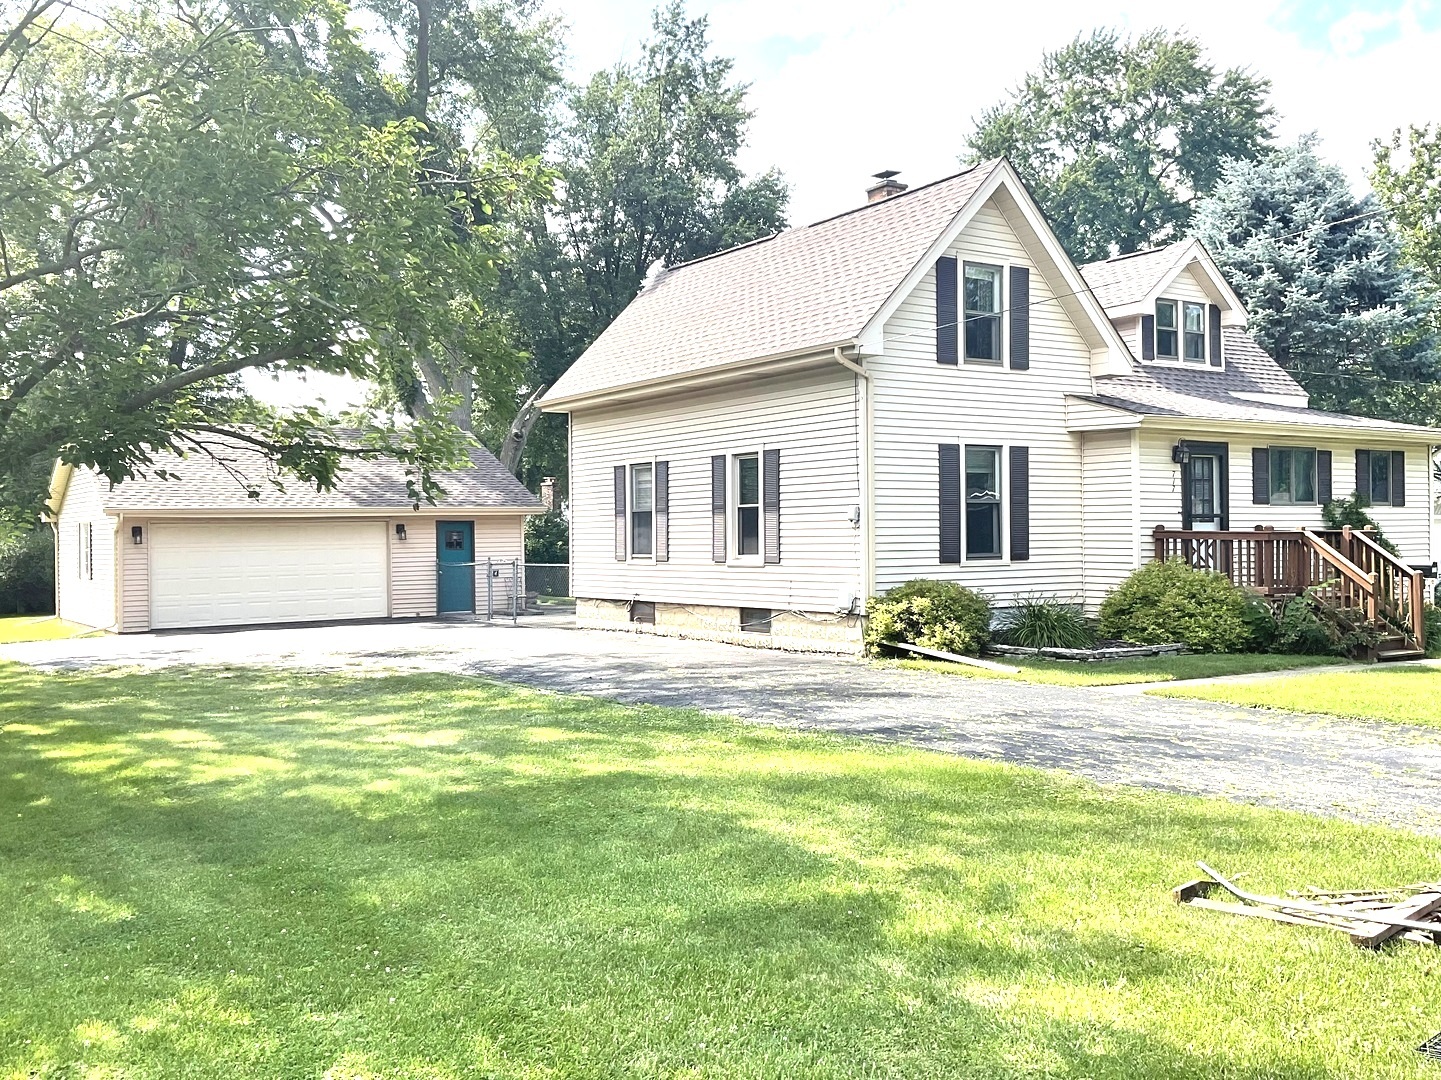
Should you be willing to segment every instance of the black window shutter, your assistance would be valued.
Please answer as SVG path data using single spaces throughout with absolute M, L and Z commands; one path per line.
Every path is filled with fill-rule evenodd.
M 956 444 L 940 444 L 938 448 L 939 468 L 939 563 L 957 564 L 961 563 L 961 497 L 960 446 Z
M 1391 506 L 1402 507 L 1406 505 L 1405 481 L 1405 453 L 1401 451 L 1393 451 L 1391 455 Z
M 1143 360 L 1155 360 L 1155 315 L 1142 315 L 1141 320 L 1141 347 Z
M 1010 557 L 1012 561 L 1026 561 L 1030 556 L 1029 487 L 1030 483 L 1029 460 L 1029 448 L 1024 446 L 1012 446 L 1009 450 Z
M 1015 370 L 1027 370 L 1029 366 L 1030 327 L 1029 268 L 1024 266 L 1011 266 L 1009 271 L 1010 301 L 1010 367 Z
M 712 499 L 712 562 L 725 563 L 727 554 L 726 517 L 726 480 L 727 460 L 725 455 L 714 455 L 711 459 Z
M 627 556 L 626 484 L 627 472 L 625 465 L 614 466 L 614 558 L 618 561 L 624 561 Z
M 1358 500 L 1364 504 L 1368 504 L 1370 500 L 1370 451 L 1357 449 L 1355 453 L 1356 471 L 1356 482 L 1355 495 Z
M 780 495 L 779 491 L 780 469 L 780 453 L 778 449 L 768 449 L 763 452 L 762 471 L 762 506 L 764 521 L 764 563 L 777 565 L 781 560 L 780 519 Z
M 1332 451 L 1326 450 L 1317 450 L 1317 496 L 1319 504 L 1323 506 L 1333 501 L 1333 458 Z
M 654 557 L 657 562 L 668 562 L 669 532 L 668 480 L 668 461 L 656 461 L 654 465 L 654 491 L 653 502 L 655 515 L 654 534 Z
M 1208 307 L 1209 339 L 1209 362 L 1211 366 L 1218 367 L 1222 366 L 1221 313 L 1219 307 L 1211 303 Z
M 1253 478 L 1252 477 L 1253 504 L 1270 504 L 1270 496 L 1269 447 L 1253 447 L 1252 452 Z
M 935 275 L 936 283 L 936 337 L 937 363 L 957 365 L 959 361 L 959 299 L 957 273 L 957 258 L 943 255 L 937 262 Z

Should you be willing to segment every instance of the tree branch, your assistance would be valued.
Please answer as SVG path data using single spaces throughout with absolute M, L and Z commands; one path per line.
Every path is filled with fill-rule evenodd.
M 290 345 L 257 356 L 237 357 L 202 365 L 176 374 L 133 396 L 118 407 L 123 414 L 136 412 L 191 385 L 221 376 L 252 368 L 263 368 L 282 361 L 302 358 L 320 349 L 328 348 L 332 342 L 320 342 L 307 345 Z

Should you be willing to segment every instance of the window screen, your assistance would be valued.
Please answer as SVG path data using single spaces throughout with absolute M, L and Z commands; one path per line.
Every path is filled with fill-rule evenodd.
M 1001 524 L 999 447 L 967 446 L 965 452 L 966 558 L 997 558 L 1001 556 Z
M 965 340 L 966 360 L 1001 363 L 1001 322 L 1002 300 L 1001 269 L 995 266 L 967 263 L 964 270 Z

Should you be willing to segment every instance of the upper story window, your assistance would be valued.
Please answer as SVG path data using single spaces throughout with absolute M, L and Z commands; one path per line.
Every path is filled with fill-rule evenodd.
M 1156 328 L 1156 354 L 1159 359 L 1179 359 L 1179 330 L 1177 301 L 1162 299 L 1157 301 L 1155 322 Z
M 633 556 L 651 557 L 654 553 L 654 465 L 649 463 L 631 465 L 631 502 L 630 525 L 631 552 Z
M 1000 364 L 1002 360 L 1002 269 L 998 266 L 966 262 L 964 269 L 964 335 L 965 359 L 970 362 Z
M 759 454 L 742 454 L 735 457 L 735 470 L 736 512 L 735 555 L 743 557 L 760 555 L 760 481 Z
M 1270 503 L 1280 505 L 1313 504 L 1317 502 L 1317 451 L 1313 448 L 1271 447 L 1269 451 L 1270 475 Z
M 1204 304 L 1185 302 L 1181 305 L 1183 310 L 1184 344 L 1184 360 L 1206 363 L 1206 310 Z

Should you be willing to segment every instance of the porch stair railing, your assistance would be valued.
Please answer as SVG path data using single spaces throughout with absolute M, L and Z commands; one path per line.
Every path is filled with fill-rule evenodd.
M 1224 574 L 1236 584 L 1273 599 L 1295 596 L 1313 587 L 1327 604 L 1362 622 L 1383 639 L 1376 656 L 1396 659 L 1424 651 L 1424 577 L 1384 549 L 1364 530 L 1350 528 L 1285 530 L 1265 527 L 1249 531 L 1174 530 L 1159 525 L 1152 531 L 1156 559 L 1178 559 L 1197 567 Z

